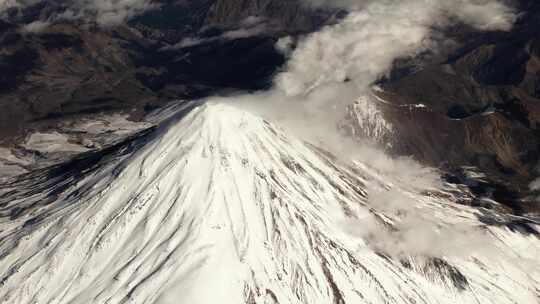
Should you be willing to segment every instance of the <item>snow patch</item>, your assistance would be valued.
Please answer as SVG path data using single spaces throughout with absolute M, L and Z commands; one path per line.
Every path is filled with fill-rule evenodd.
M 88 151 L 88 149 L 80 145 L 72 143 L 68 141 L 69 138 L 65 134 L 61 134 L 57 132 L 45 133 L 37 132 L 32 134 L 31 134 L 23 145 L 23 147 L 29 150 L 39 151 L 43 153 L 60 152 L 83 152 Z
M 367 138 L 379 143 L 387 144 L 391 144 L 391 138 L 394 132 L 394 126 L 386 120 L 383 113 L 379 108 L 376 102 L 372 100 L 369 96 L 362 96 L 356 100 L 356 102 L 351 106 L 349 116 L 353 119 L 352 123 L 353 135 L 358 137 Z

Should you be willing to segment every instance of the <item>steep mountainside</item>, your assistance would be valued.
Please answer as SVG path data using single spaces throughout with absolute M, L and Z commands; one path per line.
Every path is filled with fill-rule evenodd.
M 523 203 L 519 201 L 528 189 L 530 181 L 537 177 L 540 157 L 540 5 L 537 1 L 520 1 L 520 9 L 523 13 L 511 32 L 480 33 L 461 28 L 451 29 L 449 35 L 462 46 L 449 55 L 433 63 L 417 63 L 401 66 L 390 77 L 379 84 L 383 90 L 376 90 L 373 107 L 377 107 L 387 123 L 393 126 L 391 151 L 398 154 L 414 156 L 425 163 L 450 169 L 458 176 L 462 175 L 462 166 L 475 166 L 487 175 L 491 185 L 490 189 L 478 189 L 479 193 L 495 192 L 499 199 L 507 202 L 518 210 Z
M 66 11 L 70 1 L 27 1 L 34 4 L 22 9 L 10 8 L 0 17 L 0 145 L 19 148 L 34 132 L 57 130 L 60 122 L 85 119 L 105 113 L 121 112 L 131 120 L 139 121 L 150 111 L 172 100 L 190 100 L 217 94 L 227 95 L 233 92 L 265 90 L 271 86 L 273 77 L 286 61 L 286 56 L 275 47 L 280 38 L 289 35 L 299 37 L 342 18 L 347 13 L 334 9 L 317 9 L 303 5 L 297 0 L 215 0 L 193 1 L 159 0 L 151 1 L 156 7 L 119 25 L 105 26 L 83 19 L 70 20 L 53 18 Z M 537 177 L 540 160 L 540 58 L 539 27 L 540 5 L 536 0 L 509 0 L 520 16 L 511 32 L 481 31 L 462 25 L 444 29 L 444 36 L 452 40 L 455 47 L 449 50 L 433 50 L 417 57 L 397 60 L 392 71 L 377 83 L 378 89 L 367 103 L 358 103 L 354 106 L 359 112 L 352 116 L 357 123 L 355 132 L 380 141 L 395 155 L 410 155 L 426 164 L 446 169 L 450 179 L 468 183 L 466 168 L 475 167 L 485 176 L 484 182 L 475 181 L 472 189 L 477 195 L 496 198 L 519 213 L 538 210 L 534 195 L 529 191 L 529 183 Z M 34 21 L 49 22 L 41 29 Z M 391 125 L 392 134 L 384 134 Z M 379 128 L 371 131 L 370 123 Z M 361 113 L 364 105 L 369 113 Z M 294 39 L 289 46 L 295 47 Z
M 208 104 L 194 109 L 178 122 L 174 119 L 155 133 L 121 144 L 117 147 L 53 169 L 33 173 L 0 188 L 0 301 L 10 303 L 346 303 L 535 303 L 540 297 L 540 278 L 538 226 L 530 220 L 454 204 L 472 198 L 466 190 L 448 184 L 443 186 L 415 185 L 410 180 L 387 174 L 365 163 L 342 163 L 330 154 L 290 136 L 267 121 L 226 105 Z M 409 203 L 391 206 L 390 196 Z

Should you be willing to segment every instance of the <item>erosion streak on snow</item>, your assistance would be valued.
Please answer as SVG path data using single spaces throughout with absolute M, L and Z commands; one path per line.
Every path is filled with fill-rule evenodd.
M 21 199 L 14 190 L 0 193 L 0 303 L 375 303 L 533 303 L 538 300 L 540 274 L 537 260 L 540 244 L 537 236 L 512 232 L 504 227 L 487 227 L 477 220 L 477 211 L 453 204 L 459 190 L 421 189 L 369 169 L 369 164 L 340 164 L 330 155 L 285 134 L 278 128 L 260 118 L 225 105 L 202 105 L 141 147 L 133 142 L 129 151 L 106 157 L 59 189 L 52 186 Z M 417 256 L 395 256 L 370 236 L 375 230 L 398 229 L 402 215 L 389 213 L 372 201 L 370 194 L 390 192 L 402 196 L 414 213 L 423 214 L 443 229 L 455 227 L 481 227 L 494 245 L 492 255 L 480 251 L 433 258 Z M 347 231 L 343 221 L 352 221 L 359 231 Z M 17 212 L 18 205 L 28 207 Z

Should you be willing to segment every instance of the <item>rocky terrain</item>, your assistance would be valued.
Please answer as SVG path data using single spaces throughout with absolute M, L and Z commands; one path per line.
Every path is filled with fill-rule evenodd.
M 341 163 L 335 156 L 290 135 L 268 121 L 230 105 L 206 103 L 183 110 L 165 127 L 63 165 L 33 172 L 25 178 L 0 189 L 0 300 L 7 303 L 186 303 L 209 304 L 387 303 L 394 304 L 427 303 L 527 303 L 536 303 L 540 295 L 539 222 L 534 218 L 509 215 L 493 210 L 474 208 L 454 203 L 475 198 L 463 187 L 412 182 L 406 172 L 386 172 L 369 162 Z
M 22 135 L 38 121 L 50 121 L 72 115 L 116 110 L 127 111 L 137 110 L 133 115 L 137 120 L 137 113 L 175 99 L 200 97 L 222 91 L 263 89 L 269 85 L 269 78 L 284 61 L 283 55 L 276 51 L 274 45 L 278 38 L 285 35 L 309 32 L 330 19 L 332 13 L 307 13 L 297 2 L 265 1 L 162 1 L 161 7 L 131 20 L 130 23 L 105 27 L 82 20 L 53 22 L 41 31 L 30 31 L 23 27 L 37 20 L 47 20 L 48 16 L 64 8 L 61 1 L 44 1 L 23 10 L 12 9 L 12 16 L 0 21 L 0 104 L 3 110 L 0 115 L 0 131 L 3 141 Z M 253 33 L 244 30 L 251 16 L 261 29 Z M 202 36 L 200 43 L 182 44 L 180 42 Z
M 411 154 L 432 165 L 455 169 L 467 165 L 478 167 L 487 175 L 493 187 L 486 191 L 492 191 L 500 200 L 508 202 L 520 211 L 524 203 L 515 201 L 528 191 L 530 180 L 537 176 L 540 155 L 540 3 L 533 1 L 521 1 L 519 7 L 523 14 L 511 32 L 478 33 L 456 30 L 453 36 L 462 46 L 439 62 L 420 67 L 410 66 L 408 72 L 396 72 L 394 77 L 381 83 L 385 93 L 378 93 L 379 97 L 388 100 L 390 104 L 380 104 L 386 119 L 396 126 L 398 140 L 392 149 L 399 154 Z M 406 106 L 420 103 L 423 107 Z M 530 207 L 535 205 L 533 197 Z M 463 172 L 455 172 L 459 176 Z
M 8 148 L 19 147 L 35 132 L 47 132 L 89 117 L 119 113 L 133 121 L 142 121 L 145 114 L 173 100 L 195 99 L 211 95 L 263 90 L 270 86 L 272 77 L 285 61 L 285 56 L 274 46 L 279 38 L 289 35 L 300 36 L 339 19 L 345 14 L 338 10 L 312 8 L 295 1 L 261 0 L 255 1 L 231 0 L 180 1 L 152 1 L 157 7 L 120 24 L 107 27 L 89 20 L 59 20 L 52 18 L 65 10 L 69 1 L 40 1 L 23 9 L 13 8 L 6 10 L 0 22 L 0 143 Z M 520 0 L 513 3 L 522 13 L 511 32 L 480 32 L 460 25 L 446 30 L 455 44 L 455 48 L 427 59 L 407 58 L 396 62 L 394 70 L 377 84 L 382 89 L 374 92 L 381 115 L 397 130 L 389 151 L 399 155 L 411 155 L 426 164 L 447 169 L 449 179 L 466 183 L 467 175 L 463 168 L 474 167 L 485 175 L 485 184 L 476 182 L 474 189 L 480 195 L 489 194 L 506 203 L 514 212 L 524 212 L 536 209 L 528 184 L 536 178 L 540 154 L 540 37 L 540 4 L 536 1 Z M 48 23 L 43 29 L 32 25 L 37 20 Z
M 0 303 L 190 303 L 199 304 L 338 303 L 502 303 L 537 303 L 540 296 L 540 3 L 536 0 L 420 0 L 356 1 L 297 0 L 0 0 Z

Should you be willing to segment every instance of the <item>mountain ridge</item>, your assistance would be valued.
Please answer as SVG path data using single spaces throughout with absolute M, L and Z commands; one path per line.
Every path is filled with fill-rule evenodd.
M 196 99 L 239 92 L 263 91 L 272 87 L 274 77 L 287 61 L 286 55 L 275 47 L 281 37 L 292 36 L 289 47 L 294 49 L 296 41 L 328 24 L 334 24 L 346 15 L 346 11 L 309 7 L 297 1 L 282 2 L 274 0 L 247 1 L 239 0 L 187 1 L 151 1 L 156 7 L 115 26 L 103 27 L 91 19 L 61 20 L 52 18 L 66 9 L 67 2 L 53 1 L 37 1 L 35 5 L 11 10 L 0 20 L 0 107 L 0 141 L 5 147 L 16 150 L 34 133 L 53 131 L 67 121 L 90 118 L 107 113 L 121 113 L 134 122 L 143 121 L 145 116 L 171 101 Z M 386 92 L 383 98 L 390 104 L 380 107 L 380 116 L 397 131 L 389 153 L 411 156 L 427 165 L 441 168 L 460 179 L 464 167 L 477 167 L 489 180 L 487 185 L 478 191 L 480 196 L 494 193 L 517 213 L 538 210 L 537 192 L 530 190 L 530 183 L 537 178 L 540 144 L 538 121 L 540 110 L 537 28 L 540 24 L 537 17 L 540 10 L 537 1 L 517 0 L 510 3 L 518 14 L 515 25 L 509 32 L 476 30 L 462 24 L 434 30 L 453 46 L 447 50 L 429 50 L 412 58 L 398 58 L 389 73 L 376 84 Z M 36 20 L 51 23 L 39 31 L 28 31 L 24 28 Z M 406 109 L 411 104 L 421 104 L 427 107 Z M 356 125 L 356 134 L 362 134 L 361 125 Z
M 82 170 L 83 176 L 63 178 L 68 184 L 12 200 L 13 192 L 0 196 L 1 216 L 0 249 L 4 253 L 0 261 L 1 279 L 0 299 L 26 304 L 40 299 L 49 303 L 90 302 L 119 303 L 165 303 L 181 300 L 197 303 L 224 301 L 232 303 L 339 303 L 377 301 L 396 303 L 425 302 L 446 303 L 487 301 L 495 303 L 529 302 L 538 297 L 538 274 L 520 269 L 508 252 L 534 264 L 534 254 L 540 243 L 534 235 L 479 223 L 474 209 L 451 203 L 461 190 L 432 190 L 424 193 L 407 183 L 359 165 L 354 169 L 290 136 L 274 125 L 250 113 L 222 104 L 206 104 L 180 114 L 181 120 L 166 127 L 119 157 L 102 158 L 96 170 Z M 474 227 L 481 224 L 499 243 L 492 249 L 503 254 L 491 256 L 468 242 L 466 246 L 475 259 L 461 258 L 459 242 L 454 257 L 448 250 L 444 257 L 418 243 L 419 238 L 408 239 L 424 230 L 406 231 L 420 222 L 426 225 L 459 226 L 470 234 L 485 236 Z M 375 199 L 378 192 L 397 196 L 413 205 L 396 208 Z M 50 195 L 54 196 L 50 202 L 7 218 L 9 211 L 24 204 L 39 201 Z M 354 230 L 347 232 L 343 219 L 354 220 Z M 449 238 L 439 244 L 466 240 L 458 231 L 455 239 Z M 55 211 L 36 222 L 35 215 Z M 430 229 L 423 231 L 435 239 L 438 234 Z M 377 231 L 397 229 L 385 236 Z M 375 215 L 376 226 L 372 226 L 369 214 Z M 400 246 L 394 248 L 393 237 L 398 237 Z M 406 253 L 414 247 L 419 251 L 412 255 Z M 537 231 L 537 225 L 530 224 L 531 231 Z

